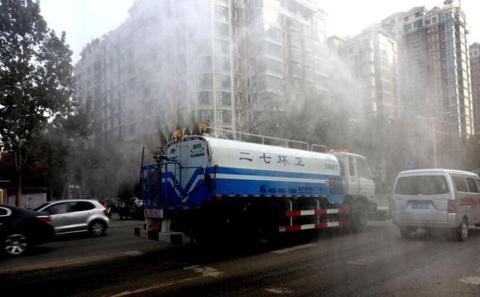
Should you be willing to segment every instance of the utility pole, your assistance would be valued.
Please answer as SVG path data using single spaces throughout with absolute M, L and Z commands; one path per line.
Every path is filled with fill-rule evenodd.
M 435 118 L 431 118 L 432 122 L 432 129 L 433 147 L 433 167 L 436 168 L 437 168 L 437 157 L 436 140 L 436 131 Z

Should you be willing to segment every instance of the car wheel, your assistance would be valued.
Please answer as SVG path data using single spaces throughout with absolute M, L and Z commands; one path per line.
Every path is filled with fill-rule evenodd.
M 463 218 L 461 223 L 459 227 L 456 230 L 456 239 L 459 241 L 463 241 L 467 240 L 469 234 L 468 225 L 468 220 L 465 218 Z
M 29 243 L 27 237 L 24 233 L 20 232 L 9 233 L 3 240 L 2 247 L 3 252 L 8 256 L 19 256 L 23 254 L 27 251 L 29 247 Z
M 104 222 L 100 221 L 95 221 L 90 224 L 89 229 L 90 233 L 94 236 L 102 236 L 105 234 L 106 230 L 106 225 Z

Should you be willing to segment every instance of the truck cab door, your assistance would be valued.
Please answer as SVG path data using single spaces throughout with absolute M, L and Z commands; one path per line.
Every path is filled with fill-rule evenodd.
M 345 170 L 346 176 L 345 176 L 348 183 L 348 194 L 352 195 L 356 195 L 360 194 L 360 185 L 357 173 L 357 170 L 356 161 L 354 157 L 348 157 L 346 158 L 345 159 Z

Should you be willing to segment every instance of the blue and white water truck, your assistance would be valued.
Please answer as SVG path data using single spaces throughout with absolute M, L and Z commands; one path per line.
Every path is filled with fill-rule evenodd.
M 368 213 L 376 207 L 374 196 L 375 189 L 365 157 L 360 155 L 346 152 L 325 153 L 204 136 L 183 136 L 167 144 L 157 156 L 154 164 L 142 166 L 141 184 L 144 202 L 146 223 L 143 230 L 137 230 L 137 234 L 142 234 L 151 239 L 179 242 L 186 236 L 202 241 L 233 234 L 260 239 L 267 239 L 284 232 L 296 232 L 334 228 L 349 228 L 357 233 L 367 226 Z

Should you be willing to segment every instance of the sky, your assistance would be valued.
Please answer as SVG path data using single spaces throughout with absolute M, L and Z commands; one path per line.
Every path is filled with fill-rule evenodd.
M 135 0 L 41 0 L 41 12 L 50 27 L 59 33 L 64 30 L 67 35 L 67 41 L 74 53 L 74 61 L 78 61 L 80 52 L 88 42 L 114 29 L 128 18 L 128 10 Z M 383 19 L 396 12 L 405 11 L 416 6 L 425 6 L 429 8 L 443 5 L 443 0 L 318 0 L 321 6 L 327 13 L 327 35 L 352 36 L 359 33 L 363 29 Z M 469 39 L 470 43 L 480 42 L 480 19 L 478 15 L 480 11 L 480 0 L 462 0 L 461 3 L 466 14 L 470 34 Z

